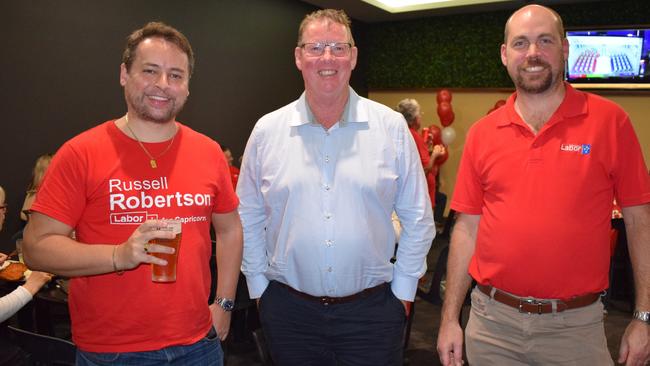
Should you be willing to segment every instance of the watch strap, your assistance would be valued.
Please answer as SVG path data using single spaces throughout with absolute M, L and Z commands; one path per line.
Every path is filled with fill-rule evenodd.
M 646 324 L 650 324 L 650 311 L 641 311 L 637 310 L 633 312 L 633 319 L 642 321 L 646 323 Z

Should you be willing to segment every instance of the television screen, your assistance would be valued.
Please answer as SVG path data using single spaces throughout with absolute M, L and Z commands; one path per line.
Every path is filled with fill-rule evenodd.
M 650 60 L 650 28 L 635 27 L 621 28 L 568 30 L 566 34 L 569 44 L 569 55 L 565 70 L 566 80 L 578 87 L 635 88 L 650 88 L 650 69 L 648 69 Z

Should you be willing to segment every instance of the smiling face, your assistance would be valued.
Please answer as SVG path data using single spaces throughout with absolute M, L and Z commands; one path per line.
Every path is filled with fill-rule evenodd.
M 510 76 L 519 92 L 534 94 L 539 94 L 562 87 L 565 61 L 568 56 L 568 41 L 564 38 L 561 23 L 559 17 L 548 9 L 537 5 L 524 7 L 513 14 L 506 25 L 506 37 L 505 42 L 501 47 L 501 56 L 502 62 L 506 67 Z
M 189 94 L 189 70 L 188 56 L 178 46 L 159 37 L 146 38 L 138 45 L 133 62 L 129 71 L 124 64 L 121 65 L 120 82 L 125 91 L 125 98 L 130 112 L 134 112 L 138 118 L 148 121 L 162 123 L 173 121 L 184 105 Z
M 335 57 L 328 46 L 322 56 L 309 56 L 302 47 L 295 47 L 295 60 L 297 67 L 302 73 L 306 92 L 310 97 L 318 99 L 347 98 L 348 88 L 351 72 L 355 68 L 357 60 L 357 48 L 352 46 L 345 56 Z M 334 22 L 326 18 L 313 20 L 305 26 L 301 38 L 302 43 L 332 42 L 343 43 L 352 43 L 348 30 L 344 25 Z

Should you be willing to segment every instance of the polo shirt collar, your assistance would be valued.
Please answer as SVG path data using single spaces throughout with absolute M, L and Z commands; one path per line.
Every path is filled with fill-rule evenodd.
M 567 119 L 588 113 L 588 107 L 586 101 L 587 97 L 585 93 L 577 90 L 568 83 L 564 81 L 565 91 L 564 99 L 560 105 L 550 118 L 544 127 L 553 125 Z M 516 111 L 514 105 L 517 95 L 516 91 L 508 99 L 504 107 L 505 111 L 505 117 L 497 121 L 497 126 L 505 126 L 511 124 L 516 124 L 524 126 L 527 126 Z
M 347 103 L 338 126 L 343 127 L 346 123 L 366 122 L 369 120 L 367 108 L 364 108 L 361 102 L 361 97 L 349 86 L 349 98 Z M 307 102 L 305 92 L 303 92 L 297 102 L 296 108 L 288 124 L 293 127 L 308 124 L 318 124 Z

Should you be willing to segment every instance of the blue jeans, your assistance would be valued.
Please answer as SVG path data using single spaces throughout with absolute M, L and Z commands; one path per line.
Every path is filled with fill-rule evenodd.
M 134 366 L 160 365 L 191 366 L 214 365 L 219 366 L 223 366 L 223 352 L 221 348 L 220 341 L 214 329 L 212 327 L 207 336 L 201 340 L 191 345 L 176 346 L 172 346 L 153 351 L 116 353 L 102 353 L 88 352 L 77 350 L 76 363 L 77 366 L 103 366 L 107 365 Z

